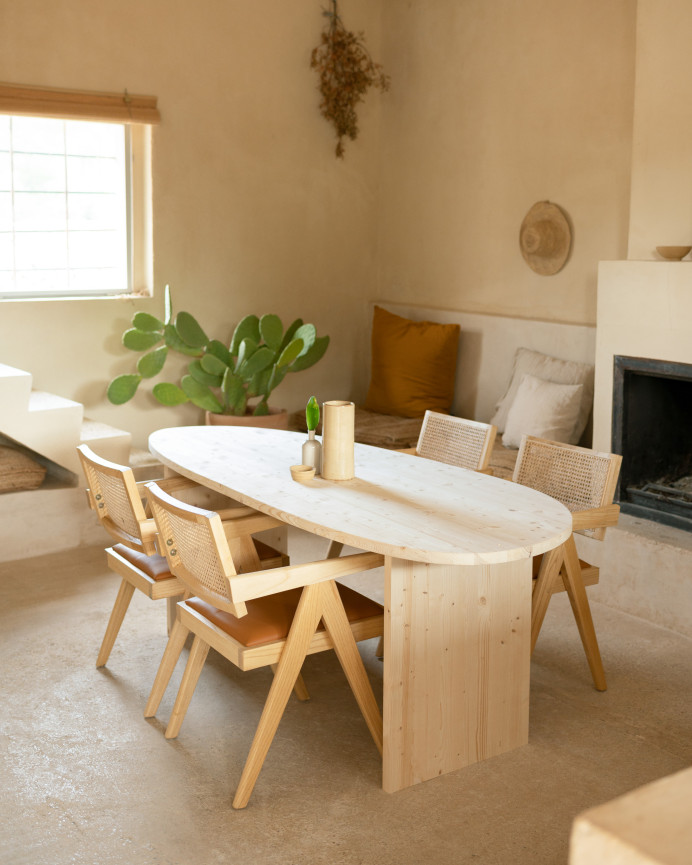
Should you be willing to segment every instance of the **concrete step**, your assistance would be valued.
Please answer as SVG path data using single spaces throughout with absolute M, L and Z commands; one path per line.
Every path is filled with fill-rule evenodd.
M 617 526 L 608 529 L 603 542 L 575 534 L 579 556 L 602 569 L 599 584 L 589 589 L 589 598 L 692 638 L 692 533 L 687 531 L 622 513 Z

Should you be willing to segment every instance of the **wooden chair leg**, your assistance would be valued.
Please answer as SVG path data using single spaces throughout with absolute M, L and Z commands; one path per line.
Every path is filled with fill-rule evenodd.
M 381 714 L 373 692 L 334 580 L 320 584 L 323 594 L 323 612 L 322 617 L 326 629 L 334 645 L 335 651 L 378 750 L 381 756 L 383 749 L 383 723 Z
M 293 622 L 278 664 L 277 668 L 233 801 L 233 808 L 238 809 L 244 808 L 247 804 L 290 695 L 303 664 L 310 642 L 322 616 L 321 591 L 322 584 L 314 584 L 303 589 Z
M 176 738 L 179 732 L 202 669 L 209 651 L 210 646 L 197 635 L 195 635 L 178 693 L 165 734 L 166 739 Z
M 102 667 L 107 663 L 109 656 L 125 616 L 134 592 L 134 586 L 126 580 L 122 579 L 116 599 L 109 620 L 96 662 L 96 667 Z
M 563 544 L 559 546 L 543 554 L 538 575 L 533 587 L 531 619 L 531 637 L 530 650 L 532 655 L 537 641 L 552 593 L 553 582 L 559 571 L 564 558 Z
M 293 690 L 297 698 L 301 701 L 306 701 L 310 699 L 310 695 L 304 682 L 302 674 L 299 674 L 294 685 Z M 271 667 L 272 670 L 275 675 L 279 664 L 272 664 Z
M 581 575 L 581 568 L 573 536 L 564 543 L 565 557 L 562 573 L 564 585 L 569 597 L 596 689 L 602 691 L 607 689 L 605 675 L 588 599 Z
M 153 717 L 156 713 L 181 653 L 189 632 L 188 628 L 183 625 L 179 618 L 176 618 L 171 631 L 169 639 L 157 672 L 148 701 L 145 708 L 144 717 Z
M 181 596 L 177 595 L 166 599 L 167 619 L 167 634 L 170 636 L 176 621 L 177 615 L 177 603 L 181 600 Z
M 327 559 L 339 557 L 343 549 L 344 544 L 343 543 L 332 540 L 329 546 L 327 555 Z M 376 657 L 381 660 L 384 658 L 384 637 L 380 637 L 375 652 Z M 412 452 L 416 451 L 412 448 Z

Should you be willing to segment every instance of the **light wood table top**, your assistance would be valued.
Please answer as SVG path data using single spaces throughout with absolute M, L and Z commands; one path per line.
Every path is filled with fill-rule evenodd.
M 254 428 L 203 426 L 162 429 L 149 436 L 149 450 L 171 469 L 306 531 L 362 549 L 410 561 L 461 565 L 496 564 L 530 558 L 563 543 L 571 533 L 571 513 L 559 502 L 529 488 L 483 474 L 371 446 L 355 444 L 355 478 L 348 481 L 330 481 L 317 477 L 305 484 L 292 481 L 289 466 L 300 463 L 305 434 Z

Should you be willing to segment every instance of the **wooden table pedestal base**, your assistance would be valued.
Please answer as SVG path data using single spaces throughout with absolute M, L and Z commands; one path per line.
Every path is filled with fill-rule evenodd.
M 393 792 L 519 747 L 528 742 L 531 595 L 531 558 L 494 565 L 444 565 L 386 559 L 385 618 L 384 723 L 383 790 Z

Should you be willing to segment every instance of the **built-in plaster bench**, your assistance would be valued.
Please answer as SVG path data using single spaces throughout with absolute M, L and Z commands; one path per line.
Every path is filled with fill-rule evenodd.
M 505 397 L 513 375 L 517 351 L 522 348 L 551 357 L 591 365 L 595 355 L 595 327 L 461 312 L 424 307 L 378 302 L 375 306 L 414 322 L 431 322 L 459 327 L 454 393 L 451 414 L 485 422 L 495 422 L 498 403 Z M 415 447 L 423 418 L 410 418 L 370 411 L 357 406 L 355 418 L 355 439 L 359 442 L 394 449 Z M 518 450 L 502 445 L 503 426 L 496 440 L 490 464 L 495 476 L 511 478 Z M 291 419 L 292 429 L 305 430 L 304 412 L 296 412 Z M 590 444 L 590 424 L 582 438 L 582 443 Z
M 355 440 L 360 443 L 373 445 L 389 449 L 400 449 L 416 446 L 422 423 L 422 418 L 406 418 L 367 411 L 359 406 L 355 408 Z M 290 421 L 291 430 L 306 431 L 305 413 L 301 410 L 292 415 Z M 316 432 L 321 436 L 321 421 Z

